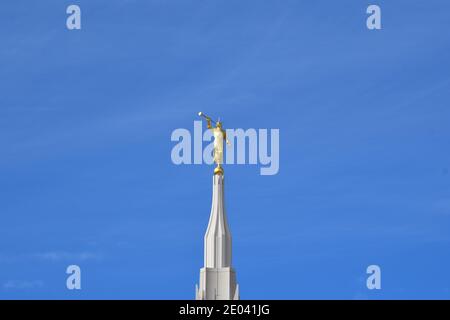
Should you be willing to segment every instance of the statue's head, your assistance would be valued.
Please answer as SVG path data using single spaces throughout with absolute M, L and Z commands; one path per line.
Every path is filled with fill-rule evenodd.
M 218 128 L 222 128 L 222 124 L 219 120 L 218 122 L 217 120 L 216 125 Z

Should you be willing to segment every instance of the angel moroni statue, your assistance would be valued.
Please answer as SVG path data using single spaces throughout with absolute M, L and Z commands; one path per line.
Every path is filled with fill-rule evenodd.
M 204 117 L 207 121 L 207 128 L 213 131 L 214 141 L 214 161 L 217 165 L 214 171 L 215 174 L 223 174 L 223 170 L 222 166 L 223 162 L 223 153 L 224 147 L 223 143 L 225 140 L 228 145 L 229 143 L 226 137 L 226 131 L 222 128 L 222 124 L 220 120 L 214 121 L 209 117 L 205 115 L 201 112 L 199 112 L 199 116 Z M 214 128 L 210 123 L 214 122 L 216 126 Z
M 228 224 L 224 200 L 224 172 L 222 167 L 223 159 L 223 141 L 227 141 L 225 132 L 220 121 L 214 122 L 216 126 L 212 127 L 211 123 L 213 120 L 200 112 L 198 115 L 204 117 L 207 121 L 207 128 L 213 130 L 214 138 L 214 160 L 217 165 L 214 170 L 213 181 L 213 187 L 212 206 L 208 225 L 204 240 L 204 266 L 200 271 L 200 281 L 199 286 L 196 286 L 196 300 L 239 300 L 239 287 L 236 282 L 236 275 L 231 263 L 232 254 L 231 247 L 231 235 Z

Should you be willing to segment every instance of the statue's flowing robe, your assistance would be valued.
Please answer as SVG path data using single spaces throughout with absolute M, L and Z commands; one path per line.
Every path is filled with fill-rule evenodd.
M 219 165 L 223 163 L 223 149 L 224 133 L 222 129 L 220 128 L 215 128 L 213 129 L 214 139 L 214 161 Z

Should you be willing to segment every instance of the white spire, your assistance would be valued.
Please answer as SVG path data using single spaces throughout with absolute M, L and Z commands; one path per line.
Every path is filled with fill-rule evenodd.
M 224 178 L 222 174 L 214 174 L 213 179 L 213 192 L 211 213 L 207 230 L 204 239 L 204 267 L 200 271 L 200 288 L 196 287 L 196 300 L 235 300 L 239 299 L 239 291 L 234 270 L 231 265 L 231 234 L 228 225 L 225 208 L 224 199 Z
M 204 265 L 208 268 L 214 268 L 231 267 L 231 234 L 229 230 L 226 214 L 224 200 L 224 185 L 223 187 L 224 180 L 222 175 L 214 175 L 213 184 L 213 193 L 211 213 L 207 230 L 204 239 Z

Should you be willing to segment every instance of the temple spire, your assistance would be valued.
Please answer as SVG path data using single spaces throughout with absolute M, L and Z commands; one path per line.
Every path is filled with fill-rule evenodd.
M 236 275 L 232 265 L 232 241 L 225 208 L 224 187 L 224 172 L 221 165 L 223 157 L 223 141 L 227 139 L 219 122 L 216 122 L 216 127 L 212 130 L 219 129 L 214 132 L 215 141 L 214 158 L 217 165 L 214 171 L 213 180 L 212 205 L 208 226 L 204 238 L 204 266 L 200 271 L 200 280 L 199 287 L 196 285 L 196 300 L 239 300 L 239 288 L 236 282 Z M 205 117 L 208 122 L 208 128 L 212 129 L 211 124 L 211 119 L 200 112 L 199 115 Z

